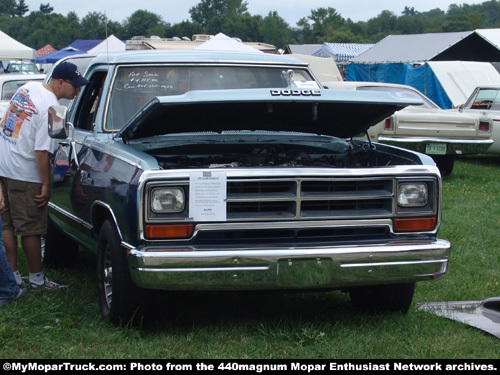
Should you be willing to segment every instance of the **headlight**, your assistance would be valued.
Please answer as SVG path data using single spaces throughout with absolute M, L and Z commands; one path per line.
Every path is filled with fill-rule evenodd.
M 398 194 L 397 201 L 398 199 L 398 205 L 402 207 L 422 207 L 427 205 L 428 201 L 428 188 L 426 183 L 403 183 L 399 185 Z
M 183 212 L 185 205 L 185 197 L 183 188 L 173 187 L 160 187 L 152 190 L 151 195 L 151 208 L 153 212 L 158 213 L 174 213 Z

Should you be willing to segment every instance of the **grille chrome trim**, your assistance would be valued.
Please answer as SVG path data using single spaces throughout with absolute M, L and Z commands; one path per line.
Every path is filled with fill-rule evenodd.
M 373 178 L 369 179 L 347 178 L 338 178 L 322 179 L 318 178 L 252 179 L 241 179 L 227 179 L 227 222 L 245 220 L 253 221 L 262 220 L 330 220 L 335 219 L 391 217 L 394 213 L 395 178 Z

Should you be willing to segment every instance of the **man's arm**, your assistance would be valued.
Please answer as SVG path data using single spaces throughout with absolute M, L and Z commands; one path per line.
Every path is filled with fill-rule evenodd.
M 37 204 L 37 208 L 42 208 L 48 204 L 50 196 L 50 155 L 48 151 L 35 151 L 35 155 L 38 168 L 42 181 L 42 185 L 41 194 L 36 196 L 34 200 Z

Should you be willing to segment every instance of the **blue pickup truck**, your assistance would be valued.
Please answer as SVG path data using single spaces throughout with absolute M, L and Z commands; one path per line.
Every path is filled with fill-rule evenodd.
M 355 308 L 406 312 L 410 308 L 416 281 L 439 278 L 445 273 L 450 253 L 450 243 L 437 237 L 442 209 L 441 174 L 430 157 L 415 152 L 351 138 L 400 109 L 416 103 L 384 92 L 325 90 L 305 63 L 290 57 L 260 53 L 240 53 L 205 51 L 130 51 L 94 57 L 70 58 L 73 63 L 85 61 L 88 84 L 69 105 L 50 107 L 49 132 L 55 143 L 52 157 L 53 183 L 44 255 L 44 261 L 55 266 L 75 264 L 80 246 L 97 253 L 99 307 L 103 317 L 117 324 L 132 323 L 145 315 L 153 291 L 343 290 L 349 293 Z

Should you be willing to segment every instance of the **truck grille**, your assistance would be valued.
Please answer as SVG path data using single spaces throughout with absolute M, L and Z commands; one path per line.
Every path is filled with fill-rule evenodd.
M 277 180 L 273 179 L 245 180 L 247 179 L 228 180 L 227 193 L 227 221 L 256 220 L 301 220 L 334 219 L 377 217 L 387 217 L 392 215 L 395 184 L 394 179 L 364 179 L 363 180 L 353 179 L 281 179 Z

